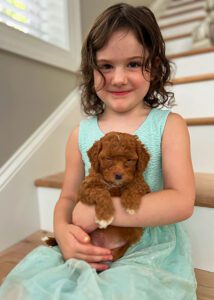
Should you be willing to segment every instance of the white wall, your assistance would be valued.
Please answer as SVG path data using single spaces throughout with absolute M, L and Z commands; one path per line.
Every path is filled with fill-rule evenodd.
M 52 130 L 45 140 L 41 143 L 36 151 L 29 157 L 27 159 L 23 165 L 14 176 L 11 175 L 9 182 L 4 186 L 0 193 L 0 210 L 1 214 L 0 221 L 0 251 L 24 238 L 33 232 L 40 229 L 40 223 L 39 208 L 36 189 L 34 185 L 34 180 L 41 177 L 64 170 L 64 166 L 65 146 L 70 132 L 79 122 L 81 115 L 79 105 L 79 93 L 74 100 L 71 94 L 66 101 L 72 101 L 69 111 L 65 115 L 61 117 L 61 122 L 56 129 Z

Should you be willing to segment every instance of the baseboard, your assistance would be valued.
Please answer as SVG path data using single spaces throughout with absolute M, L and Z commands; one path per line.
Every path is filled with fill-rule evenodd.
M 78 88 L 74 89 L 69 95 L 63 102 L 48 118 L 27 140 L 15 153 L 2 167 L 0 170 L 0 193 L 14 176 L 31 157 L 35 152 L 45 141 L 50 135 L 71 111 L 76 102 L 80 97 L 80 93 Z

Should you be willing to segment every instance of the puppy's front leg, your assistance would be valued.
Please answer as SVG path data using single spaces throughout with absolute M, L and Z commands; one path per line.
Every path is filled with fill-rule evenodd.
M 113 220 L 114 210 L 113 202 L 112 201 L 111 196 L 108 190 L 102 189 L 103 190 L 99 189 L 101 190 L 97 190 L 95 196 L 94 194 L 94 198 L 96 202 L 95 210 L 96 214 L 96 223 L 98 224 L 99 228 L 105 228 L 110 224 L 111 224 Z
M 90 205 L 95 205 L 96 220 L 95 220 L 99 227 L 100 228 L 106 228 L 113 220 L 114 211 L 114 207 L 112 201 L 111 196 L 109 192 L 106 188 L 104 184 L 103 184 L 96 178 L 88 178 L 83 181 L 83 182 L 80 188 L 78 196 L 78 201 L 80 201 L 85 204 Z
M 121 196 L 121 204 L 128 213 L 132 215 L 136 213 L 140 205 L 141 201 L 141 197 L 143 196 L 138 193 L 134 193 L 127 190 L 125 190 Z
M 122 205 L 129 214 L 135 214 L 139 208 L 139 207 L 141 203 L 141 199 L 143 196 L 144 195 L 150 192 L 149 186 L 147 184 L 142 178 L 136 178 L 123 192 L 121 196 L 121 203 Z

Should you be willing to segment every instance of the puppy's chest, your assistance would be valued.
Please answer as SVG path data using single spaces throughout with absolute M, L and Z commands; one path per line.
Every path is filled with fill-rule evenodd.
M 120 197 L 123 191 L 123 188 L 119 187 L 113 187 L 109 188 L 109 191 L 112 197 Z

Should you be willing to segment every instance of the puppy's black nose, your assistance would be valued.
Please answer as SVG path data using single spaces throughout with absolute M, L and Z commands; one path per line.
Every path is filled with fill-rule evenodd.
M 118 173 L 119 174 L 115 174 L 115 179 L 117 180 L 121 180 L 122 179 L 122 175 Z

